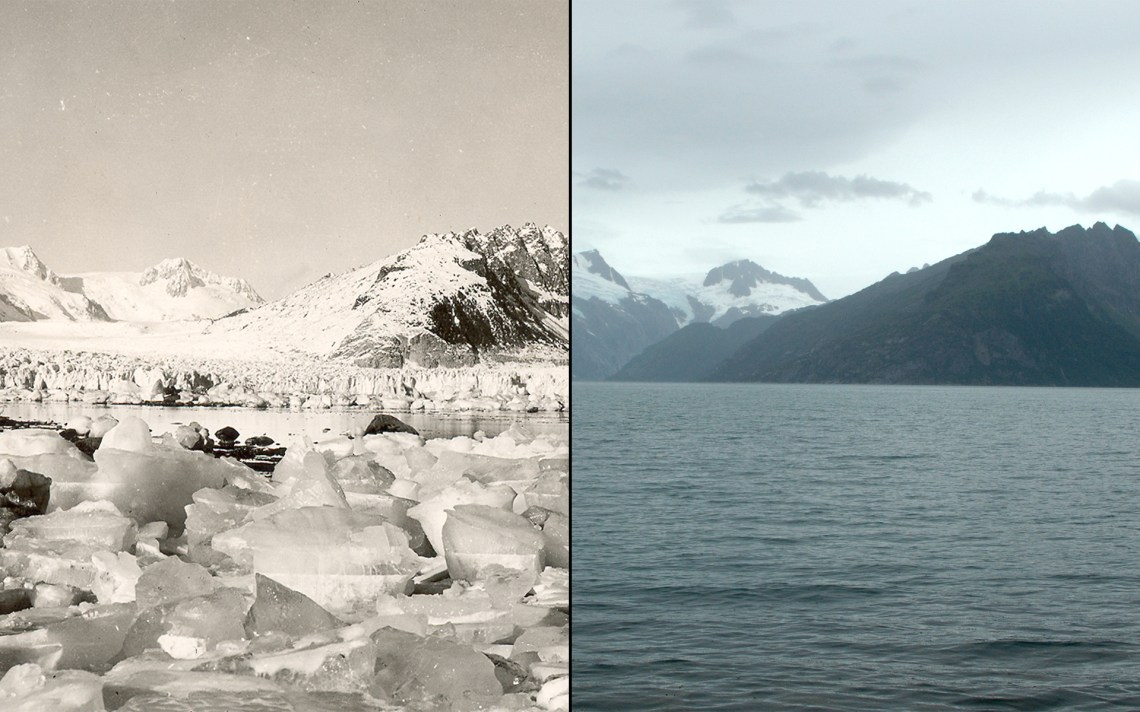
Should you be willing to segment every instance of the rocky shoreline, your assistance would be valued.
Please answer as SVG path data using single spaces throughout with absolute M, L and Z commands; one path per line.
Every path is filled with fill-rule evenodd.
M 157 437 L 141 419 L 80 416 L 61 432 L 7 419 L 0 421 L 0 505 L 6 530 L 0 557 L 6 575 L 0 593 L 0 706 L 4 710 L 173 710 L 251 712 L 269 709 L 372 710 L 569 709 L 569 497 L 568 436 L 532 434 L 517 424 L 495 437 L 424 439 L 393 416 L 378 416 L 363 433 L 289 446 L 269 477 L 218 453 L 236 450 L 239 436 L 231 427 L 205 434 L 186 425 Z M 80 439 L 101 438 L 91 457 L 76 446 Z

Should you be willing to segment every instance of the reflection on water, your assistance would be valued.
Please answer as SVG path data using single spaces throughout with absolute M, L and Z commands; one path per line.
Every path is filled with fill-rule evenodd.
M 265 434 L 286 445 L 302 435 L 318 440 L 352 433 L 355 428 L 365 428 L 377 411 L 359 409 L 345 410 L 298 411 L 288 410 L 259 410 L 231 407 L 208 407 L 178 408 L 155 406 L 101 406 L 78 403 L 47 403 L 14 402 L 0 404 L 0 415 L 19 420 L 51 421 L 62 424 L 79 415 L 96 416 L 106 414 L 119 418 L 128 415 L 143 418 L 156 434 L 169 431 L 175 426 L 195 421 L 214 432 L 227 425 L 238 430 L 243 440 L 248 437 Z M 545 413 L 531 414 L 499 412 L 441 413 L 393 413 L 396 417 L 416 428 L 426 438 L 468 436 L 480 430 L 491 438 L 517 422 L 536 433 L 567 433 L 569 420 L 565 413 Z

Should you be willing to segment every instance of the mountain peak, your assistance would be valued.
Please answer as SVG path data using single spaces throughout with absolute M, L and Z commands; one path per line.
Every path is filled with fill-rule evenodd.
M 615 284 L 627 290 L 632 290 L 624 277 L 608 264 L 597 249 L 576 253 L 574 257 L 574 266 Z
M 728 293 L 735 297 L 748 297 L 756 286 L 763 284 L 775 284 L 791 286 L 820 302 L 828 301 L 809 280 L 802 278 L 790 278 L 770 271 L 748 259 L 739 259 L 710 270 L 704 279 L 703 286 L 709 287 L 728 281 Z
M 29 245 L 13 247 L 0 248 L 0 267 L 6 267 L 24 272 L 33 275 L 39 279 L 58 286 L 60 284 L 58 276 L 41 261 Z
M 184 257 L 174 257 L 165 259 L 144 271 L 140 277 L 138 284 L 144 286 L 161 281 L 165 283 L 165 290 L 171 297 L 185 297 L 192 289 L 210 284 L 222 286 L 245 297 L 257 305 L 265 302 L 246 280 L 221 276 L 202 267 Z

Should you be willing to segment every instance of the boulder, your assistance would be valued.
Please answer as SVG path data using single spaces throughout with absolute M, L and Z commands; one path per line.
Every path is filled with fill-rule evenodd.
M 393 432 L 414 434 L 419 435 L 417 430 L 398 419 L 392 416 L 384 414 L 378 414 L 373 418 L 365 429 L 364 435 L 369 435 Z

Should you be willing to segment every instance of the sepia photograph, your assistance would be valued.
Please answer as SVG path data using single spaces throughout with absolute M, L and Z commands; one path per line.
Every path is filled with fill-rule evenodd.
M 0 641 L 0 708 L 6 712 L 203 712 L 568 709 L 570 585 L 570 215 L 569 0 L 162 0 L 14 0 L 0 4 Z

